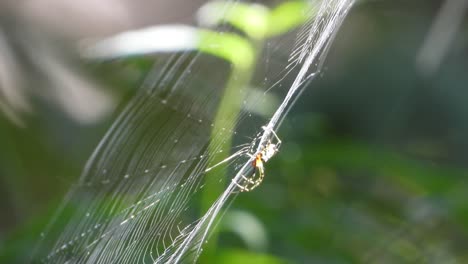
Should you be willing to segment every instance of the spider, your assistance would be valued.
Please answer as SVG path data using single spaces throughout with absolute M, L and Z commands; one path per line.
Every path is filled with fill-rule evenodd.
M 232 182 L 239 188 L 241 192 L 246 192 L 251 191 L 261 184 L 265 176 L 264 165 L 267 161 L 271 159 L 279 150 L 282 141 L 279 138 L 275 132 L 271 128 L 271 131 L 277 142 L 273 144 L 270 139 L 263 148 L 255 155 L 247 154 L 252 158 L 254 158 L 252 162 L 253 171 L 252 176 L 248 177 L 241 175 L 244 184 L 243 185 L 237 182 L 233 179 Z M 258 173 L 258 177 L 254 176 Z M 266 127 L 261 127 L 266 130 Z

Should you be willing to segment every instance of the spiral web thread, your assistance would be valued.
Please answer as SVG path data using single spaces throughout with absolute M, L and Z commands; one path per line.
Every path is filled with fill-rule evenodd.
M 215 122 L 217 108 L 224 95 L 222 87 L 230 79 L 231 65 L 219 59 L 191 51 L 157 56 L 142 86 L 129 102 L 101 141 L 89 160 L 80 178 L 65 198 L 53 221 L 45 231 L 34 256 L 33 262 L 52 263 L 169 263 L 194 262 L 202 252 L 203 246 L 225 205 L 239 192 L 235 182 L 242 182 L 242 176 L 252 174 L 251 158 L 244 153 L 260 151 L 270 139 L 272 129 L 277 129 L 281 122 L 304 88 L 303 84 L 313 78 L 320 71 L 324 58 L 337 31 L 352 5 L 352 0 L 312 1 L 318 11 L 298 32 L 295 44 L 268 42 L 265 54 L 259 64 L 264 66 L 265 80 L 258 85 L 263 92 L 254 97 L 249 87 L 239 87 L 239 93 L 248 100 L 244 100 L 240 114 L 235 113 Z M 281 101 L 271 118 L 258 118 L 249 109 L 263 102 L 270 92 L 279 92 L 278 83 L 285 89 Z M 200 213 L 197 207 L 207 184 L 223 185 L 222 191 L 218 193 L 207 211 Z M 289 59 L 283 66 L 269 65 L 273 59 L 268 56 L 278 50 L 282 44 L 290 50 Z M 233 135 L 235 142 L 230 153 L 235 153 L 218 166 L 220 159 L 226 158 L 224 146 Z M 217 74 L 212 74 L 212 67 L 217 67 Z M 254 136 L 253 140 L 245 138 Z

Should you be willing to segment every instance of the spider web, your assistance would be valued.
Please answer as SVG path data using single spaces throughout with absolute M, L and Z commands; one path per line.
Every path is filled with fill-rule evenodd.
M 332 40 L 352 4 L 352 0 L 312 1 L 315 14 L 297 31 L 265 41 L 254 72 L 250 69 L 240 70 L 225 60 L 193 50 L 146 56 L 153 64 L 141 86 L 129 101 L 91 156 L 78 182 L 73 185 L 53 221 L 45 231 L 32 260 L 47 263 L 174 263 L 196 261 L 222 210 L 239 192 L 238 184 L 245 184 L 243 176 L 252 174 L 251 154 L 259 153 L 272 137 L 271 131 L 277 128 L 305 86 L 319 71 Z M 212 30 L 219 33 L 235 30 L 228 25 L 219 25 Z M 229 1 L 226 10 L 238 3 Z M 264 113 L 268 106 L 275 111 Z M 276 98 L 279 103 L 273 104 L 271 98 Z

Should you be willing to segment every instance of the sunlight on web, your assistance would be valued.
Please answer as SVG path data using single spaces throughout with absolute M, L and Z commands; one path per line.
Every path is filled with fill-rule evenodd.
M 238 36 L 230 31 L 242 30 L 242 23 L 230 20 L 232 10 L 249 11 L 249 4 L 233 1 L 217 8 L 226 14 L 225 18 L 208 19 L 211 29 L 199 31 L 190 29 L 191 45 L 169 53 L 167 44 L 161 52 L 155 46 L 141 44 L 145 47 L 145 52 L 136 52 L 126 47 L 124 57 L 133 54 L 144 55 L 154 61 L 140 89 L 135 93 L 104 137 L 89 160 L 77 184 L 73 186 L 37 248 L 34 258 L 46 263 L 176 263 L 197 260 L 222 210 L 239 192 L 252 190 L 263 180 L 268 160 L 278 152 L 281 141 L 275 131 L 308 82 L 319 72 L 331 42 L 352 4 L 352 0 L 296 2 L 306 3 L 308 16 L 299 30 L 288 32 L 285 38 L 268 38 L 280 33 L 278 29 L 251 30 L 251 39 Z M 261 116 L 254 109 L 268 104 L 272 95 L 280 102 L 269 115 Z M 236 44 L 243 46 L 245 55 L 252 58 L 238 60 L 226 47 Z M 105 43 L 115 48 L 115 38 L 108 42 L 100 42 L 99 51 L 107 51 Z M 265 11 L 260 18 L 266 21 L 257 25 L 275 24 Z M 117 49 L 97 57 L 120 57 Z M 126 35 L 138 39 L 140 34 Z M 210 206 L 204 210 L 207 198 Z M 207 195 L 208 190 L 215 195 Z

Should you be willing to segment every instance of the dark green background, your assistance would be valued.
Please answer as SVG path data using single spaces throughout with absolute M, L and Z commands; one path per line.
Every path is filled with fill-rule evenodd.
M 221 228 L 219 239 L 207 247 L 217 247 L 215 252 L 200 259 L 204 263 L 467 263 L 468 219 L 466 168 L 468 144 L 467 67 L 466 20 L 438 69 L 431 75 L 423 75 L 416 66 L 416 58 L 440 6 L 441 1 L 368 1 L 355 6 L 344 23 L 330 51 L 323 74 L 309 85 L 278 132 L 283 141 L 281 151 L 266 165 L 266 178 L 263 184 L 253 192 L 240 194 L 229 210 L 247 213 L 259 222 L 267 232 L 268 246 L 262 249 L 249 249 L 242 239 L 227 228 Z M 37 102 L 36 113 L 26 116 L 26 128 L 19 128 L 4 118 L 0 118 L 0 263 L 22 263 L 31 250 L 43 227 L 70 186 L 77 179 L 86 160 L 112 121 L 112 116 L 98 124 L 86 126 L 79 125 L 43 102 Z M 122 101 L 139 78 L 139 72 L 116 78 L 112 66 L 104 71 L 88 64 L 81 67 L 115 89 Z M 142 61 L 137 68 L 147 69 Z

